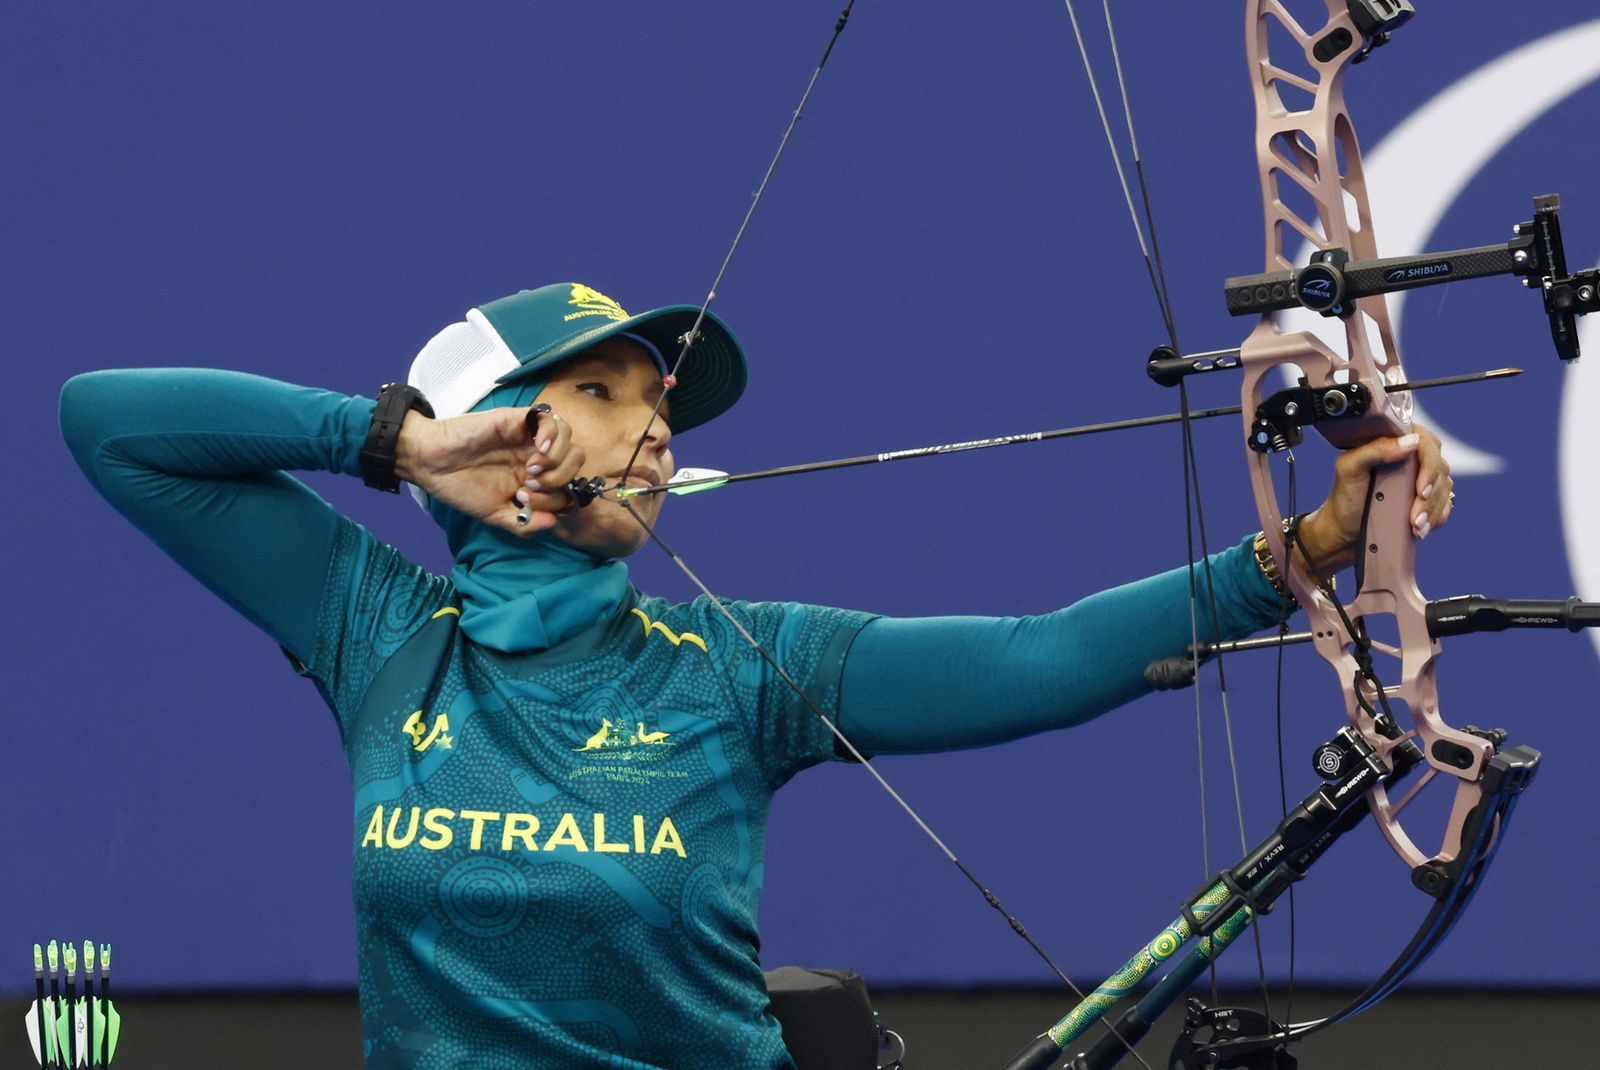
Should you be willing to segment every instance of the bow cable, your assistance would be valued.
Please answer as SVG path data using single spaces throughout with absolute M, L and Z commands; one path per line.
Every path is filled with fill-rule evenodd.
M 1109 1 L 1102 0 L 1112 61 L 1122 101 L 1129 146 L 1143 206 L 1143 220 L 1134 205 L 1120 149 L 1112 129 L 1073 0 L 1064 1 L 1131 220 L 1173 351 L 1182 353 L 1157 234 L 1147 178 L 1138 143 Z M 1215 586 L 1211 569 L 1198 462 L 1186 381 L 1179 379 L 1181 446 L 1184 481 L 1186 552 L 1189 564 L 1191 636 L 1199 639 L 1201 585 L 1213 635 L 1219 634 Z M 1236 747 L 1223 659 L 1216 658 L 1219 695 L 1241 850 L 1249 851 Z M 1213 872 L 1207 815 L 1209 810 L 1204 740 L 1204 715 L 1201 688 L 1195 688 L 1196 747 L 1200 796 L 1202 867 L 1207 876 Z M 1264 954 L 1259 927 L 1252 927 L 1264 1003 L 1268 1002 Z M 1210 966 L 1214 998 L 1217 979 L 1214 959 Z M 1148 228 L 1149 244 L 1144 239 Z
M 1065 0 L 1065 4 L 1088 79 L 1089 88 L 1094 100 L 1130 218 L 1162 317 L 1174 350 L 1180 352 L 1176 339 L 1176 329 L 1164 272 L 1160 267 L 1159 253 L 1140 156 L 1133 130 L 1132 118 L 1113 31 L 1112 36 L 1113 59 L 1122 91 L 1123 105 L 1145 210 L 1144 221 L 1135 207 L 1127 175 L 1099 86 L 1099 82 L 1088 53 L 1086 39 L 1080 27 L 1072 0 Z M 1111 25 L 1109 7 L 1106 11 L 1108 30 Z M 1150 230 L 1150 241 L 1146 242 L 1146 225 Z M 1153 258 L 1151 251 L 1152 247 L 1157 250 Z

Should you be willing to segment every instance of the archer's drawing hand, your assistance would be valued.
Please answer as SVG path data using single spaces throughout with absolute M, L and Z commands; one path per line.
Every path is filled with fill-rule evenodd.
M 585 459 L 583 448 L 572 443 L 568 424 L 548 409 L 539 414 L 534 432 L 530 433 L 528 408 L 499 408 L 437 420 L 427 418 L 414 411 L 407 415 L 396 446 L 396 474 L 440 501 L 487 524 L 523 537 L 554 527 L 558 515 L 572 508 L 573 498 L 564 486 L 576 476 Z M 527 517 L 527 523 L 518 523 L 518 512 Z
M 1401 437 L 1381 437 L 1341 453 L 1335 464 L 1335 481 L 1324 504 L 1300 524 L 1301 540 L 1314 567 L 1326 577 L 1353 564 L 1356 556 L 1371 472 L 1415 456 L 1419 459 L 1414 499 L 1410 507 L 1413 534 L 1420 540 L 1447 522 L 1452 508 L 1453 485 L 1437 434 L 1419 424 L 1414 424 L 1412 433 Z

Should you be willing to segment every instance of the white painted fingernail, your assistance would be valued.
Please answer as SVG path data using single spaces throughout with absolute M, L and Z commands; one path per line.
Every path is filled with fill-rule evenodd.
M 550 443 L 549 439 L 544 439 L 537 443 L 536 447 L 537 451 L 543 454 L 548 454 Z
M 528 505 L 531 497 L 530 493 L 526 488 L 518 490 L 515 494 L 515 499 L 522 505 Z
M 1414 432 L 1399 438 L 1397 444 L 1403 448 L 1409 448 L 1417 445 L 1420 440 L 1420 436 Z
M 1431 521 L 1424 515 L 1417 526 L 1416 533 L 1418 540 L 1425 539 L 1431 531 Z
M 1435 486 L 1432 482 L 1423 488 L 1420 495 L 1425 500 L 1430 499 L 1434 491 Z

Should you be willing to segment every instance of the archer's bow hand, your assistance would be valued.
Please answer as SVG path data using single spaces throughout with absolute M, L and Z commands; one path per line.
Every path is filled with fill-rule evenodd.
M 1380 437 L 1341 453 L 1335 464 L 1335 481 L 1324 504 L 1301 521 L 1298 539 L 1315 573 L 1328 578 L 1355 562 L 1373 473 L 1388 466 L 1415 461 L 1417 468 L 1415 498 L 1410 509 L 1413 533 L 1419 540 L 1447 522 L 1451 511 L 1453 481 L 1437 435 L 1419 423 L 1406 437 Z

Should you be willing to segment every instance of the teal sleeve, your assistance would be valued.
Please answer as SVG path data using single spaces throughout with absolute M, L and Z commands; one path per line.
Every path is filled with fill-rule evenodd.
M 761 758 L 769 770 L 769 781 L 775 789 L 804 767 L 839 757 L 842 752 L 831 729 L 814 713 L 813 705 L 837 724 L 843 668 L 860 630 L 873 616 L 860 612 L 791 603 L 756 607 L 780 615 L 767 645 L 790 676 L 800 685 L 810 702 L 800 699 L 782 677 L 759 659 L 748 662 L 761 682 L 760 708 L 769 712 L 761 720 Z
M 283 470 L 324 470 L 358 475 L 359 459 L 374 402 L 234 372 L 182 369 L 100 371 L 75 377 L 62 390 L 60 418 L 66 444 L 96 490 L 185 569 L 302 661 L 311 656 L 339 516 L 329 504 Z
M 841 728 L 855 744 L 868 754 L 931 752 L 987 745 L 1088 721 L 1150 690 L 1142 674 L 1150 661 L 1182 654 L 1192 639 L 1188 567 L 1182 568 L 1102 592 L 1047 615 L 1021 618 L 876 618 L 856 636 L 843 668 L 840 697 Z M 1277 623 L 1281 603 L 1256 566 L 1249 539 L 1211 557 L 1218 618 L 1215 632 L 1202 616 L 1200 634 L 1236 639 Z

